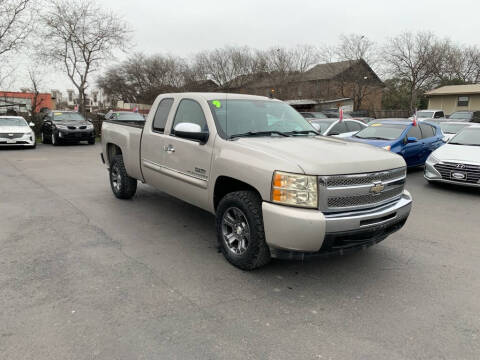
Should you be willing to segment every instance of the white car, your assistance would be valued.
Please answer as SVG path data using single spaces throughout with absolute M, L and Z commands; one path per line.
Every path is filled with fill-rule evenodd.
M 366 127 L 367 125 L 360 121 L 351 119 L 343 119 L 341 122 L 339 119 L 331 118 L 326 119 L 307 119 L 318 132 L 325 136 L 333 136 L 343 138 L 351 137 L 358 132 Z
M 444 122 L 440 122 L 436 123 L 440 126 L 444 135 L 443 140 L 446 142 L 450 141 L 456 134 L 465 128 L 471 126 L 472 124 L 473 123 L 465 122 L 459 122 L 448 121 Z
M 473 125 L 463 129 L 457 134 L 445 145 L 434 151 L 429 157 L 426 162 L 424 176 L 427 181 L 432 182 L 441 182 L 480 187 L 480 125 Z
M 32 123 L 28 124 L 26 120 L 22 117 L 18 116 L 0 116 L 0 146 L 22 146 L 26 147 L 35 148 L 36 142 L 34 131 L 30 128 L 35 125 Z

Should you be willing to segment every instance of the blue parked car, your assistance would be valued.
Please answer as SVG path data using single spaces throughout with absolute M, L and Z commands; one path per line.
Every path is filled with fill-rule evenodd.
M 424 165 L 429 154 L 444 144 L 443 139 L 443 133 L 438 125 L 424 121 L 419 121 L 415 126 L 411 120 L 403 119 L 387 119 L 374 122 L 366 128 L 360 131 L 348 139 L 353 141 L 366 143 L 392 151 L 402 156 L 405 160 L 408 167 Z

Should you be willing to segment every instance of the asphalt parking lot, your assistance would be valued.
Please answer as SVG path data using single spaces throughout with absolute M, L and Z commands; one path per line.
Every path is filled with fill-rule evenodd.
M 214 216 L 142 184 L 131 201 L 116 200 L 111 193 L 106 171 L 99 158 L 100 146 L 83 145 L 54 147 L 40 144 L 35 150 L 0 150 L 0 354 L 2 359 L 388 359 L 480 359 L 480 190 L 426 185 L 422 171 L 409 171 L 407 188 L 414 196 L 414 208 L 405 228 L 369 250 L 345 256 L 305 262 L 273 261 L 268 267 L 252 272 L 243 272 L 229 265 L 215 248 Z

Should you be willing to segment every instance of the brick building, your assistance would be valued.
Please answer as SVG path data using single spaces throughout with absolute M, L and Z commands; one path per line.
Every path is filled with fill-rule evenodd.
M 377 110 L 381 108 L 384 85 L 377 75 L 363 59 L 356 61 L 348 61 L 320 64 L 303 73 L 259 73 L 252 75 L 242 76 L 235 79 L 228 85 L 230 91 L 275 97 L 284 100 L 310 100 L 311 108 L 305 107 L 305 102 L 302 102 L 302 110 L 320 110 L 319 105 L 331 102 L 335 104 L 335 99 L 342 99 L 342 103 L 350 100 L 353 110 Z
M 48 108 L 52 110 L 53 106 L 51 94 L 46 93 L 42 93 L 38 94 L 36 104 L 34 105 L 35 94 L 30 92 L 18 92 L 0 91 L 0 113 L 4 113 L 8 110 L 14 111 L 18 113 L 27 113 L 32 111 L 32 107 L 35 107 L 35 111 L 38 112 L 43 108 Z

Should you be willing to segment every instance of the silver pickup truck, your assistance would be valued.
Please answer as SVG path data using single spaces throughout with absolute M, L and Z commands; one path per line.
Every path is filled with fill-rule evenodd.
M 117 198 L 128 199 L 134 196 L 139 180 L 171 195 L 215 214 L 219 247 L 228 261 L 241 269 L 250 270 L 264 265 L 273 257 L 300 259 L 334 253 L 343 253 L 375 244 L 401 228 L 405 223 L 411 210 L 412 198 L 405 189 L 406 165 L 401 157 L 382 149 L 334 138 L 320 136 L 296 110 L 281 101 L 257 96 L 214 93 L 163 94 L 157 98 L 145 122 L 104 121 L 102 129 L 102 159 L 109 169 L 111 188 Z

